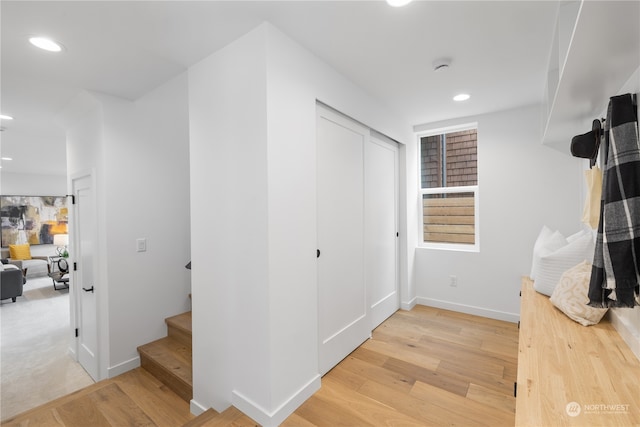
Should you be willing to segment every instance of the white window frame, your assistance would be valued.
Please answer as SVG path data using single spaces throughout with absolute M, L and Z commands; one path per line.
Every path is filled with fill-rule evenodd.
M 459 251 L 468 252 L 480 252 L 480 247 L 479 196 L 479 188 L 480 182 L 478 173 L 476 185 L 470 186 L 427 188 L 422 188 L 421 173 L 422 175 L 422 165 L 421 138 L 426 137 L 473 129 L 478 130 L 478 123 L 467 123 L 454 126 L 433 129 L 416 134 L 418 142 L 418 186 L 419 192 L 418 196 L 419 202 L 419 226 L 420 236 L 418 247 L 430 249 Z M 433 194 L 455 194 L 458 193 L 473 193 L 474 197 L 474 229 L 475 235 L 473 244 L 459 243 L 429 242 L 424 242 L 424 229 L 423 196 Z

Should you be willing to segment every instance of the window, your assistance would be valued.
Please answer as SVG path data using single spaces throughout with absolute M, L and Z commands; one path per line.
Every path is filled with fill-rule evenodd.
M 420 195 L 422 199 L 423 219 L 423 241 L 425 246 L 457 249 L 478 250 L 478 191 L 477 158 L 477 129 L 474 125 L 449 130 L 439 133 L 420 134 L 420 164 L 421 178 Z

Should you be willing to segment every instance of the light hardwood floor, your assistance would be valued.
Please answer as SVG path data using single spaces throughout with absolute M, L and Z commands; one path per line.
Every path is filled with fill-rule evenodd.
M 54 427 L 107 427 L 152 426 L 174 427 L 181 426 L 195 417 L 189 413 L 189 404 L 173 392 L 141 367 L 114 378 L 100 382 L 2 422 L 3 427 L 49 426 Z
M 399 311 L 375 330 L 372 337 L 322 378 L 322 388 L 282 423 L 284 427 L 302 426 L 514 426 L 515 400 L 513 396 L 513 384 L 516 379 L 518 342 L 518 332 L 516 324 L 420 306 L 410 311 Z M 234 416 L 227 422 L 196 423 L 189 413 L 187 404 L 142 370 L 138 369 L 30 411 L 3 424 L 7 426 L 45 425 L 69 427 L 95 425 L 119 427 L 138 425 L 161 426 L 181 426 L 190 421 L 190 425 L 253 426 L 255 422 L 244 416 Z
M 322 378 L 322 388 L 285 421 L 284 426 L 512 426 L 515 421 L 515 400 L 513 390 L 517 372 L 518 330 L 516 324 L 426 307 L 418 306 L 409 312 L 399 311 L 375 330 L 371 338 Z

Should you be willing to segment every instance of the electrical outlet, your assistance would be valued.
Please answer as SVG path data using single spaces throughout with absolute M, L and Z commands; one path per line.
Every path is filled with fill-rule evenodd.
M 453 287 L 457 287 L 457 276 L 453 275 L 450 275 L 450 279 L 449 286 Z

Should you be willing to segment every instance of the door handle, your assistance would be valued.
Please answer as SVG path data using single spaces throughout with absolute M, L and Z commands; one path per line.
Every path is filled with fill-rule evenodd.
M 92 285 L 92 287 L 88 289 L 83 287 L 82 289 L 86 292 L 92 292 L 93 294 L 94 290 L 94 288 Z
M 320 256 L 320 252 L 321 253 L 319 249 L 317 249 L 317 258 L 321 257 Z

